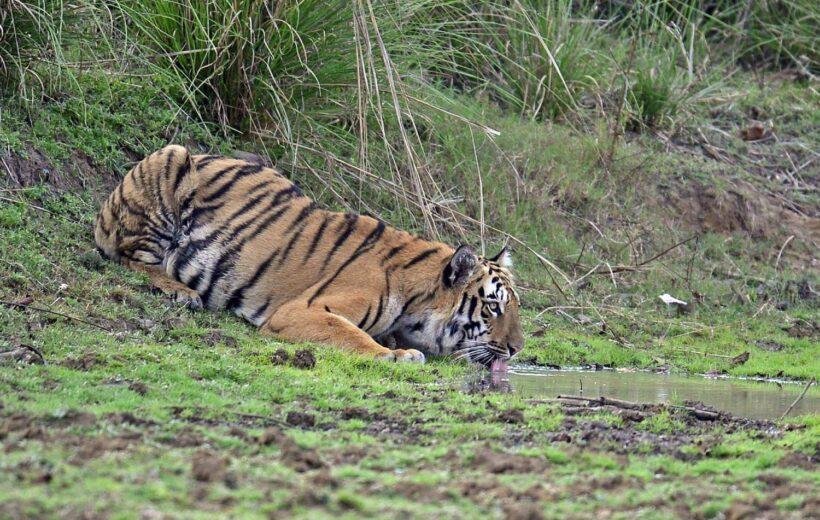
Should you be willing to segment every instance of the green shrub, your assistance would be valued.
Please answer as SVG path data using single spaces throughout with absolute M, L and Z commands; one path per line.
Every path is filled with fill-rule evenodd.
M 60 51 L 60 26 L 57 22 L 61 19 L 62 3 L 58 1 L 46 0 L 0 0 L 0 89 L 9 90 L 19 89 L 18 93 L 24 95 L 28 86 L 38 78 L 33 66 L 37 60 L 49 57 Z

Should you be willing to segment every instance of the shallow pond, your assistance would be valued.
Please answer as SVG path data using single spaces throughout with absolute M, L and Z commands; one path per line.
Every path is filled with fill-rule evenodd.
M 511 366 L 508 378 L 512 390 L 530 398 L 553 398 L 559 395 L 579 395 L 592 398 L 602 396 L 643 403 L 666 403 L 679 404 L 688 400 L 702 402 L 717 409 L 739 416 L 757 419 L 778 419 L 803 390 L 805 383 L 758 381 L 733 378 L 717 378 L 662 374 L 646 372 L 622 372 L 610 370 L 555 370 L 532 366 Z M 814 385 L 792 410 L 789 416 L 820 412 L 820 391 Z

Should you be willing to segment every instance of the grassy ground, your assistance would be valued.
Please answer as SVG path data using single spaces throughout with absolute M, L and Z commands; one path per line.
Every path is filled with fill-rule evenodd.
M 777 423 L 728 418 L 702 422 L 681 411 L 664 411 L 637 423 L 612 411 L 568 416 L 560 406 L 502 393 L 465 391 L 465 378 L 474 378 L 476 369 L 441 358 L 423 366 L 377 363 L 351 357 L 326 348 L 285 345 L 258 336 L 252 328 L 231 316 L 188 311 L 151 292 L 146 279 L 101 259 L 93 250 L 89 229 L 96 203 L 89 196 L 59 193 L 43 186 L 5 193 L 0 205 L 2 281 L 0 299 L 24 306 L 0 306 L 0 351 L 30 345 L 43 354 L 47 364 L 0 366 L 0 439 L 3 449 L 0 477 L 0 511 L 6 517 L 209 517 L 214 514 L 241 516 L 427 516 L 556 517 L 708 517 L 766 511 L 771 517 L 810 517 L 818 512 L 817 440 L 820 430 L 816 414 Z M 648 323 L 625 338 L 627 346 L 602 333 L 600 323 L 573 324 L 550 313 L 527 310 L 525 360 L 558 365 L 593 363 L 686 370 L 807 377 L 818 373 L 816 331 L 782 329 L 788 323 L 813 323 L 811 310 L 799 303 L 785 311 L 770 310 L 751 320 L 744 305 L 677 317 L 654 305 L 625 314 L 621 327 L 638 320 Z M 696 355 L 693 351 L 729 356 L 751 350 L 748 362 L 735 366 L 726 358 Z M 685 334 L 689 323 L 698 323 L 704 332 Z
M 271 157 L 314 198 L 331 207 L 374 212 L 401 228 L 433 234 L 422 213 L 429 211 L 443 239 L 493 249 L 505 240 L 513 241 L 527 342 L 519 361 L 544 365 L 586 365 L 807 380 L 820 374 L 817 252 L 820 178 L 814 10 L 810 2 L 789 1 L 794 17 L 762 2 L 733 27 L 732 12 L 673 19 L 684 31 L 665 18 L 670 2 L 653 3 L 658 10 L 596 12 L 596 23 L 578 23 L 567 1 L 548 2 L 557 9 L 542 17 L 535 0 L 481 13 L 484 27 L 474 27 L 472 3 L 453 2 L 429 15 L 427 2 L 408 2 L 406 11 L 375 12 L 370 22 L 343 11 L 328 22 L 290 7 L 283 13 L 304 45 L 289 37 L 264 50 L 282 31 L 211 26 L 212 34 L 167 31 L 182 36 L 246 47 L 249 52 L 217 53 L 204 69 L 199 59 L 156 59 L 179 43 L 128 39 L 148 35 L 162 4 L 120 0 L 115 10 L 68 6 L 56 26 L 99 37 L 81 44 L 53 32 L 42 42 L 13 39 L 50 21 L 35 16 L 0 35 L 0 275 L 0 354 L 15 351 L 32 363 L 0 363 L 0 517 L 404 517 L 613 518 L 724 517 L 820 517 L 817 414 L 770 422 L 728 417 L 702 421 L 680 409 L 651 409 L 645 418 L 614 410 L 591 412 L 476 387 L 477 369 L 441 358 L 420 366 L 377 364 L 316 346 L 277 344 L 231 316 L 188 311 L 151 292 L 146 279 L 104 261 L 93 250 L 91 223 L 100 201 L 134 162 L 170 141 L 204 152 L 254 151 Z M 389 65 L 363 51 L 377 48 L 372 33 L 351 37 L 382 24 L 385 47 L 399 62 Z M 684 314 L 667 307 L 658 298 L 665 292 L 691 303 Z M 424 212 L 409 202 L 418 185 L 426 189 Z M 272 74 L 237 80 L 235 71 L 266 69 Z M 387 88 L 393 64 L 398 89 Z M 237 133 L 214 121 L 236 123 Z M 32 52 L 15 54 L 20 41 Z M 556 264 L 546 268 L 535 253 Z
M 736 515 L 756 511 L 779 517 L 809 517 L 817 513 L 816 443 L 820 430 L 816 415 L 775 423 L 726 418 L 702 422 L 683 412 L 662 412 L 638 423 L 611 412 L 569 416 L 557 405 L 523 400 L 514 394 L 464 392 L 464 380 L 474 369 L 442 359 L 420 366 L 380 363 L 355 358 L 326 348 L 285 345 L 258 336 L 252 328 L 232 317 L 182 309 L 150 291 L 145 280 L 88 252 L 89 201 L 70 195 L 33 201 L 15 218 L 13 205 L 3 204 L 3 301 L 32 296 L 24 308 L 0 307 L 3 347 L 35 346 L 48 364 L 0 367 L 0 442 L 3 448 L 0 476 L 0 515 L 7 517 L 210 517 L 215 514 L 253 517 L 402 516 L 511 517 L 647 517 Z M 556 363 L 610 359 L 617 364 L 642 364 L 640 355 L 579 332 L 562 331 L 529 341 L 526 352 Z M 34 308 L 50 308 L 85 322 L 41 312 Z

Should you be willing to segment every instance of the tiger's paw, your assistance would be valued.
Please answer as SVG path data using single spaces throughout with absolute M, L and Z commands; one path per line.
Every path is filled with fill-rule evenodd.
M 169 294 L 169 296 L 174 302 L 183 304 L 192 310 L 200 310 L 204 307 L 201 299 L 199 295 L 196 291 L 189 289 L 185 290 L 179 289 L 181 290 L 176 290 Z
M 378 357 L 381 359 L 399 362 L 408 362 L 425 363 L 425 357 L 423 353 L 414 349 L 393 349 Z

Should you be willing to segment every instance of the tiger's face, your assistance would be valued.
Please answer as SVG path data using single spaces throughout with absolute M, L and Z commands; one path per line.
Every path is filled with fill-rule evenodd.
M 519 313 L 519 299 L 514 287 L 510 269 L 512 265 L 510 254 L 505 250 L 492 258 L 480 258 L 468 246 L 461 246 L 452 256 L 440 275 L 440 286 L 437 292 L 443 297 L 434 305 L 403 319 L 397 329 L 392 332 L 400 345 L 439 355 L 450 355 L 483 365 L 488 368 L 500 369 L 523 348 L 523 337 Z
M 446 336 L 442 343 L 451 345 L 450 353 L 491 368 L 505 366 L 507 361 L 523 349 L 523 336 L 519 313 L 519 300 L 510 271 L 512 264 L 510 253 L 504 248 L 497 256 L 488 259 L 475 256 L 469 249 L 462 247 L 452 256 L 450 273 L 445 268 L 445 286 L 459 287 L 457 272 L 472 270 L 463 286 L 462 293 L 445 329 Z

